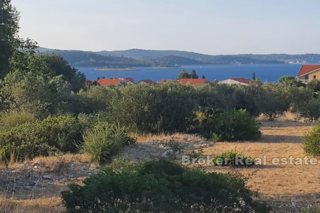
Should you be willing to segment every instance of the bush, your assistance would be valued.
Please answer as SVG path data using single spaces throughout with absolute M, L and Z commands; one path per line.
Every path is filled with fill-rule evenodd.
M 108 115 L 108 120 L 117 122 L 124 126 L 130 127 L 133 126 L 137 131 L 145 133 L 174 132 L 185 132 L 188 127 L 188 118 L 192 117 L 192 112 L 195 106 L 197 106 L 197 96 L 194 88 L 173 83 L 158 85 L 136 85 L 117 88 L 109 91 L 110 101 Z
M 207 138 L 221 141 L 226 140 L 234 141 L 239 140 L 250 140 L 259 138 L 261 135 L 257 122 L 250 115 L 246 110 L 235 110 L 224 112 L 206 108 L 208 109 L 201 109 L 195 112 L 195 131 L 203 136 Z
M 76 117 L 69 115 L 64 115 L 60 116 L 51 116 L 45 119 L 41 123 L 43 131 L 42 133 L 47 135 L 48 143 L 51 146 L 55 147 L 59 150 L 63 152 L 72 152 L 74 153 L 79 151 L 82 143 L 83 143 L 83 133 L 87 124 L 82 122 Z
M 36 115 L 39 118 L 44 118 L 49 115 L 56 114 L 61 114 L 73 111 L 73 94 L 69 84 L 63 80 L 62 76 L 52 76 L 46 73 L 46 66 L 30 72 L 20 71 L 11 72 L 5 77 L 3 81 L 0 81 L 0 96 L 5 97 L 7 104 L 8 110 L 13 110 L 29 112 Z
M 245 186 L 245 181 L 241 178 L 224 174 L 210 173 L 205 173 L 200 171 L 185 169 L 173 163 L 162 161 L 159 162 L 151 162 L 145 163 L 122 170 L 123 171 L 107 169 L 96 175 L 85 180 L 83 186 L 77 185 L 71 185 L 69 191 L 62 192 L 62 198 L 68 212 L 251 212 L 255 211 L 260 212 L 268 212 L 268 207 L 251 199 L 252 193 Z
M 301 115 L 309 118 L 315 121 L 316 119 L 317 121 L 320 117 L 320 98 L 312 98 L 312 99 L 308 101 L 305 105 L 300 107 L 300 111 Z
M 254 166 L 255 164 L 254 160 L 249 157 L 247 157 L 235 152 L 225 152 L 214 157 L 213 161 L 214 165 L 218 166 L 222 166 L 241 167 L 247 167 Z
M 306 153 L 315 156 L 320 156 L 320 124 L 318 124 L 318 125 L 314 127 L 312 131 L 305 136 L 304 141 L 304 149 Z
M 30 113 L 26 112 L 10 111 L 12 112 L 8 112 L 1 114 L 0 115 L 0 131 L 5 131 L 22 124 L 30 122 L 34 122 L 36 120 L 34 115 Z
M 283 113 L 283 112 L 288 110 L 290 104 L 286 98 L 284 93 L 281 88 L 279 88 L 273 85 L 264 85 L 264 87 L 257 89 L 255 94 L 254 97 L 254 103 L 256 107 L 259 112 L 268 116 L 269 120 L 273 120 L 276 116 Z
M 106 88 L 99 86 L 92 86 L 85 90 L 81 90 L 78 94 L 78 99 L 82 108 L 81 110 L 85 113 L 96 113 L 100 112 L 105 111 L 108 109 L 107 104 L 109 99 L 108 95 L 108 88 Z
M 109 160 L 113 155 L 118 153 L 123 146 L 131 144 L 135 142 L 134 138 L 129 137 L 127 133 L 125 128 L 118 126 L 120 125 L 111 124 L 103 122 L 100 122 L 92 128 L 86 131 L 84 138 L 84 143 L 83 150 L 88 153 L 92 156 L 93 160 L 103 163 Z
M 1 160 L 6 163 L 11 162 L 22 161 L 26 159 L 31 159 L 37 156 L 46 156 L 51 155 L 59 151 L 54 147 L 49 145 L 48 140 L 46 136 L 46 129 L 43 129 L 41 124 L 38 122 L 34 122 L 32 123 L 26 123 L 18 126 L 8 131 L 0 133 L 0 150 Z
M 78 118 L 67 115 L 65 116 L 57 116 L 49 117 L 42 121 L 36 121 L 23 124 L 6 131 L 0 133 L 0 153 L 2 160 L 6 162 L 13 161 L 22 161 L 26 159 L 31 159 L 37 156 L 46 156 L 66 152 L 77 152 L 83 140 L 82 134 L 85 125 L 79 122 Z

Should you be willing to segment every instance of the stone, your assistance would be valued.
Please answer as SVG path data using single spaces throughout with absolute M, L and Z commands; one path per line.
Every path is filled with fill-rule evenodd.
M 170 149 L 166 151 L 161 155 L 162 160 L 163 159 L 168 160 L 172 160 L 176 159 L 176 153 L 171 149 Z
M 43 179 L 48 180 L 52 180 L 52 176 L 50 175 L 45 175 L 44 174 Z

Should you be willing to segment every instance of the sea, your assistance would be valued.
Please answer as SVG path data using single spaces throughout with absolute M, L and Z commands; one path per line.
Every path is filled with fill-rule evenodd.
M 76 67 L 80 73 L 84 73 L 88 80 L 96 80 L 98 77 L 103 78 L 119 78 L 132 77 L 135 81 L 146 80 L 151 80 L 155 81 L 164 80 L 172 80 L 176 79 L 178 75 L 182 70 L 189 71 L 196 70 L 199 77 L 205 76 L 209 81 L 218 81 L 226 79 L 233 77 L 241 77 L 251 79 L 255 73 L 256 78 L 262 82 L 266 82 L 273 83 L 277 81 L 284 76 L 296 76 L 301 66 L 300 64 L 253 64 L 255 65 L 249 64 L 251 65 L 216 65 L 194 66 L 170 67 L 171 68 L 163 67 L 145 67 L 129 69 L 116 69 L 112 70 L 112 69 L 105 70 L 92 67 Z

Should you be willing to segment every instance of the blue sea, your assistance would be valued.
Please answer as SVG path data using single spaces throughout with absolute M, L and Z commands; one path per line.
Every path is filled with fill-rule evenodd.
M 296 76 L 297 73 L 301 66 L 296 64 L 269 64 L 267 65 L 217 65 L 195 66 L 186 66 L 174 68 L 139 68 L 132 70 L 96 70 L 95 68 L 81 67 L 77 67 L 78 71 L 84 73 L 88 80 L 95 80 L 99 77 L 111 78 L 126 77 L 131 77 L 136 81 L 145 80 L 149 80 L 158 81 L 164 79 L 168 79 L 175 80 L 181 70 L 191 71 L 192 69 L 196 70 L 199 77 L 204 76 L 210 81 L 219 80 L 223 80 L 232 77 L 242 77 L 252 79 L 253 73 L 256 73 L 256 78 L 263 82 L 275 82 L 283 76 Z

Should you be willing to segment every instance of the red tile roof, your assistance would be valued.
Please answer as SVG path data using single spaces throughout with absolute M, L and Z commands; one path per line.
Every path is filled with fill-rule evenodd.
M 297 75 L 299 77 L 307 74 L 319 69 L 320 71 L 320 65 L 302 65 L 302 66 Z
M 101 86 L 116 86 L 121 84 L 122 83 L 134 83 L 134 80 L 131 78 L 107 78 L 103 79 L 99 79 L 95 82 Z
M 242 83 L 247 84 L 249 84 L 253 81 L 248 79 L 242 78 L 229 78 L 232 80 Z
M 120 80 L 118 79 L 98 79 L 96 82 L 101 86 L 116 86 L 120 84 Z
M 177 80 L 177 82 L 182 84 L 189 85 L 195 85 L 195 86 L 199 85 L 203 85 L 209 83 L 208 80 L 204 79 L 191 79 L 183 78 L 185 79 L 181 79 Z

